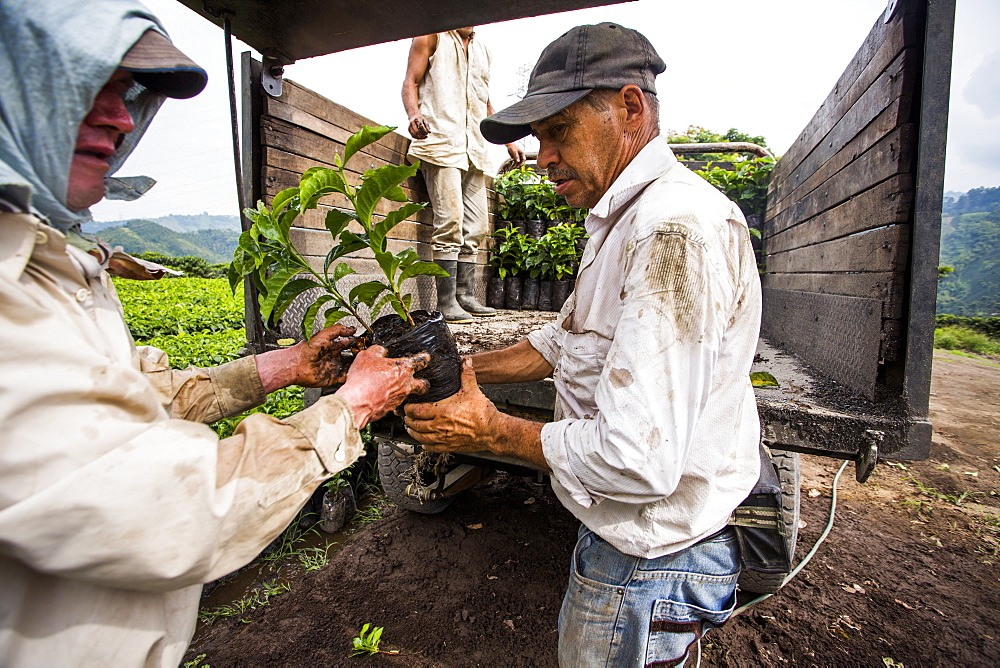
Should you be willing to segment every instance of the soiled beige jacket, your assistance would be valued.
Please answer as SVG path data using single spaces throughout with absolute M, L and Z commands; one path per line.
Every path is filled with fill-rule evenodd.
M 193 632 L 202 584 L 245 565 L 284 528 L 320 482 L 350 464 L 364 451 L 348 406 L 332 396 L 284 421 L 258 414 L 245 419 L 232 437 L 220 441 L 205 423 L 261 403 L 265 395 L 252 357 L 211 369 L 168 370 L 162 351 L 134 347 L 109 280 L 96 260 L 67 244 L 62 234 L 29 215 L 0 212 L 0 666 L 177 666 Z

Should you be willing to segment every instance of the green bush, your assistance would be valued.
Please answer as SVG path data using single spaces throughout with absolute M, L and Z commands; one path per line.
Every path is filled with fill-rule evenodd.
M 201 257 L 190 256 L 172 257 L 153 252 L 144 252 L 136 255 L 138 258 L 159 264 L 169 268 L 184 272 L 184 277 L 211 278 L 225 278 L 229 267 L 228 263 L 211 264 Z M 171 274 L 167 274 L 165 278 L 178 278 Z
M 987 335 L 995 339 L 1000 339 L 1000 317 L 968 317 L 945 314 L 938 314 L 936 317 L 936 327 L 953 326 L 975 330 Z
M 244 418 L 255 413 L 264 413 L 279 419 L 286 418 L 303 409 L 303 401 L 304 391 L 302 387 L 296 386 L 291 386 L 269 394 L 266 401 L 263 405 L 251 409 L 233 417 L 223 419 L 211 425 L 221 439 L 229 437 Z
M 244 307 L 242 294 L 234 295 L 224 279 L 178 278 L 171 280 L 151 281 L 115 280 L 115 286 L 124 307 L 126 322 L 136 341 L 143 341 L 157 336 L 199 332 L 216 332 L 244 328 Z
M 963 350 L 984 355 L 1000 355 L 1000 340 L 991 337 L 984 333 L 965 327 L 950 325 L 935 329 L 934 337 L 934 347 L 949 350 Z
M 150 345 L 167 353 L 171 367 L 181 369 L 190 366 L 205 367 L 216 366 L 237 358 L 239 352 L 246 342 L 244 329 L 231 329 L 215 332 L 206 332 L 169 334 L 156 336 L 136 344 L 141 345 Z
M 777 161 L 773 158 L 760 157 L 754 159 L 735 162 L 732 169 L 720 168 L 709 163 L 704 170 L 695 171 L 740 207 L 745 216 L 765 214 L 767 193 L 771 173 Z

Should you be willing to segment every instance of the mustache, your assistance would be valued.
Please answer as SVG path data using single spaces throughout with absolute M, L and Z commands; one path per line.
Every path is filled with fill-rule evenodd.
M 577 177 L 575 170 L 566 168 L 552 168 L 547 170 L 546 174 L 548 179 L 554 181 L 558 179 L 576 179 Z

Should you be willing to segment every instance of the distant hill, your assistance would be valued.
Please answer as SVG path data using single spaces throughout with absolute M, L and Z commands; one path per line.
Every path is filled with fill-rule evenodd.
M 212 215 L 205 213 L 194 215 L 171 215 L 148 219 L 133 219 L 125 221 L 94 221 L 83 226 L 84 232 L 95 233 L 108 228 L 125 226 L 137 220 L 145 220 L 155 223 L 175 232 L 184 233 L 193 232 L 201 230 L 231 230 L 239 232 L 241 230 L 239 217 L 234 215 Z
M 940 279 L 938 289 L 937 312 L 965 316 L 988 316 L 1000 313 L 1000 187 L 973 189 L 957 198 L 945 199 L 940 258 L 940 264 L 954 267 L 954 272 Z
M 145 220 L 135 220 L 119 226 L 105 228 L 97 232 L 96 236 L 113 246 L 121 246 L 126 252 L 133 253 L 154 252 L 173 257 L 192 256 L 203 258 L 210 263 L 222 263 L 229 262 L 238 243 L 239 229 L 201 229 L 193 232 L 181 233 L 154 222 Z

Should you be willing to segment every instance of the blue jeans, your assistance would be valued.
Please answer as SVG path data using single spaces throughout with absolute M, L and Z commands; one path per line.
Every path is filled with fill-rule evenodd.
M 682 666 L 690 646 L 708 630 L 724 622 L 735 608 L 737 579 L 740 571 L 738 541 L 730 526 L 714 536 L 684 550 L 654 560 L 625 555 L 582 525 L 571 565 L 569 583 L 559 616 L 559 665 L 564 668 L 671 666 Z

